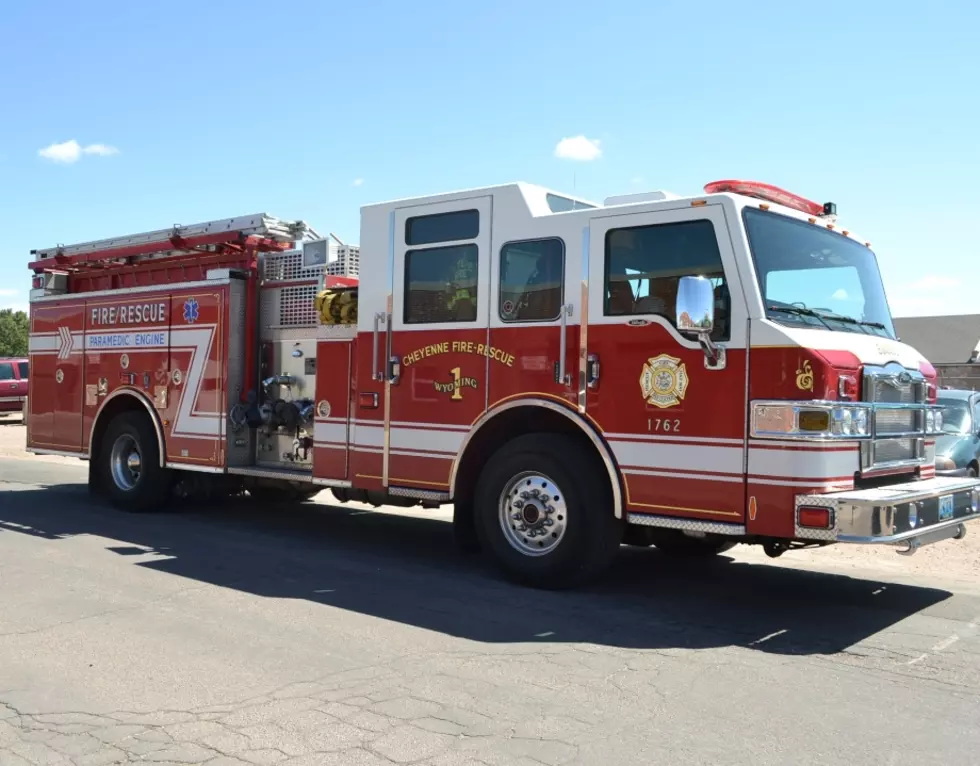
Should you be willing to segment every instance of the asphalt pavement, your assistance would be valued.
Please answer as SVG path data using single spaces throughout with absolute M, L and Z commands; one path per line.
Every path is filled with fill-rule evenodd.
M 369 765 L 580 764 L 611 766 L 642 764 L 827 764 L 909 766 L 976 764 L 980 754 L 980 590 L 959 592 L 933 583 L 818 572 L 726 555 L 707 565 L 678 565 L 650 550 L 626 550 L 608 578 L 592 588 L 572 593 L 542 593 L 505 584 L 479 560 L 456 553 L 444 513 L 378 513 L 326 503 L 266 508 L 245 500 L 148 516 L 123 515 L 88 499 L 84 465 L 0 457 L 0 765 L 157 763 Z

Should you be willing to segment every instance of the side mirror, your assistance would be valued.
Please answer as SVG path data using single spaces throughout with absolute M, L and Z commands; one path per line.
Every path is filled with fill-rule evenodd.
M 676 305 L 676 327 L 682 335 L 693 336 L 699 341 L 705 355 L 705 366 L 710 369 L 723 369 L 725 365 L 724 349 L 717 347 L 711 340 L 710 336 L 714 326 L 714 288 L 707 278 L 700 276 L 684 276 L 679 280 Z
M 679 281 L 676 304 L 676 326 L 681 334 L 701 336 L 710 335 L 714 325 L 714 290 L 709 279 L 699 276 L 684 276 Z

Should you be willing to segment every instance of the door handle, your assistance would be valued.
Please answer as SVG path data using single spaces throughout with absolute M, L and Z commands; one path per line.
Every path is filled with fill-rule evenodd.
M 598 385 L 600 372 L 600 364 L 598 354 L 588 354 L 587 361 L 587 386 L 591 389 L 596 389 Z
M 559 361 L 556 371 L 555 382 L 559 384 L 567 387 L 571 385 L 571 376 L 567 373 L 566 368 L 567 322 L 567 317 L 572 315 L 573 308 L 572 304 L 565 304 L 560 307 L 560 320 Z
M 384 377 L 379 368 L 378 354 L 379 350 L 379 325 L 386 322 L 386 313 L 379 312 L 374 314 L 373 323 L 372 354 L 372 379 L 376 381 L 383 381 Z M 386 327 L 386 336 L 388 335 Z

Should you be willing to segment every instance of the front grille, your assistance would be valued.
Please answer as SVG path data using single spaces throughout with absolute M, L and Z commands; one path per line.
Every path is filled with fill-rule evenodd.
M 891 373 L 887 377 L 871 374 L 871 384 L 869 388 L 869 401 L 884 403 L 911 404 L 925 401 L 925 382 L 913 379 L 905 384 L 896 378 L 902 371 L 911 372 L 906 370 L 900 370 L 894 377 Z
M 880 435 L 895 434 L 905 434 L 917 430 L 918 412 L 913 410 L 899 409 L 884 409 L 875 411 L 875 420 L 876 433 Z
M 871 421 L 872 427 L 872 440 L 862 446 L 862 470 L 866 472 L 904 467 L 908 467 L 909 471 L 924 463 L 925 416 L 922 407 L 926 402 L 927 383 L 920 372 L 908 370 L 897 364 L 890 364 L 883 367 L 870 367 L 866 369 L 864 377 L 865 400 L 875 405 Z

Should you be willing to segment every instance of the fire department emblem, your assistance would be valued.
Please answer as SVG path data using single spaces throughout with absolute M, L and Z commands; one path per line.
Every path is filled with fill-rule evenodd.
M 661 408 L 668 408 L 678 405 L 685 395 L 689 381 L 685 364 L 677 358 L 664 354 L 646 360 L 639 381 L 644 399 L 648 403 Z
M 199 318 L 199 305 L 195 298 L 190 298 L 184 302 L 183 309 L 183 318 L 186 323 L 195 323 Z

